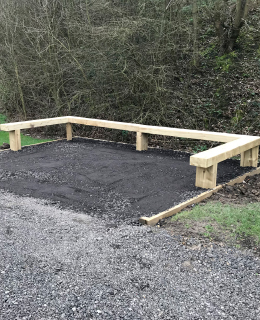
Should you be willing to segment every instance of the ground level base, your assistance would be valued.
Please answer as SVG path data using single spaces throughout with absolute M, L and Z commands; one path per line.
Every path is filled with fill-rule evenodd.
M 205 192 L 176 206 L 158 214 L 151 217 L 141 217 L 139 221 L 143 224 L 151 225 L 155 225 L 157 223 L 162 219 L 172 216 L 178 213 L 190 205 L 197 203 L 198 203 L 209 197 L 214 193 L 218 192 L 224 185 L 219 185 L 213 189 Z M 234 185 L 234 184 L 243 182 L 246 177 L 248 176 L 252 176 L 260 173 L 260 168 L 258 168 L 254 170 L 236 178 L 225 184 L 226 185 Z

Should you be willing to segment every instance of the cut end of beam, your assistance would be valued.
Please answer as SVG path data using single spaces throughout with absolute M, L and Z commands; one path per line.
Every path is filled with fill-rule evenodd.
M 149 218 L 147 217 L 141 217 L 139 220 L 140 223 L 144 225 L 148 225 L 149 223 Z

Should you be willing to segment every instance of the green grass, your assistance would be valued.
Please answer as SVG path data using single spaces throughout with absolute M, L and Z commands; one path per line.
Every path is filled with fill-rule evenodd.
M 39 139 L 33 138 L 29 136 L 21 134 L 21 142 L 22 146 L 29 145 L 37 144 L 38 143 L 52 141 L 49 139 Z M 5 143 L 9 143 L 9 133 L 4 131 L 0 131 L 0 145 L 2 145 L 5 141 Z M 0 124 L 1 124 L 5 123 L 6 119 L 6 117 L 2 114 L 0 114 Z
M 230 205 L 212 202 L 208 202 L 205 206 L 197 205 L 190 211 L 184 211 L 173 217 L 172 217 L 171 221 L 182 220 L 186 221 L 188 225 L 192 225 L 192 221 L 205 221 L 207 222 L 205 235 L 210 236 L 210 234 L 214 232 L 214 227 L 211 226 L 212 221 L 218 224 L 221 228 L 228 231 L 233 235 L 245 236 L 254 237 L 259 244 L 260 240 L 260 203 L 255 203 L 244 205 Z

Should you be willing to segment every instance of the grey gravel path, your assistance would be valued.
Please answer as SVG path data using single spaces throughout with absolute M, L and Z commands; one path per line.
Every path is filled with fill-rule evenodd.
M 200 248 L 195 241 L 187 247 L 180 243 L 180 239 L 172 237 L 164 230 L 142 226 L 132 226 L 124 224 L 116 226 L 105 220 L 101 221 L 94 217 L 60 209 L 47 201 L 13 195 L 9 193 L 0 192 L 0 214 L 1 218 L 0 231 L 0 320 L 20 319 L 52 320 L 59 319 L 127 319 L 131 320 L 148 319 L 250 319 L 255 320 L 260 319 L 260 261 L 250 254 L 213 245 L 206 248 Z

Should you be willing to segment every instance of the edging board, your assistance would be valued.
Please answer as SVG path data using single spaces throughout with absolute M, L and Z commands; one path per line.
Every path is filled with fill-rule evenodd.
M 242 183 L 247 176 L 252 176 L 260 173 L 260 167 L 257 168 L 257 169 L 247 173 L 234 179 L 227 183 L 220 185 L 197 196 L 184 202 L 169 209 L 151 217 L 141 217 L 139 220 L 140 223 L 153 226 L 154 225 L 160 221 L 161 219 L 169 217 L 174 215 L 178 213 L 190 205 L 197 203 L 198 203 L 209 197 L 214 193 L 218 192 L 221 189 L 226 185 L 230 185 L 231 186 L 237 183 Z
M 154 225 L 155 224 L 160 220 L 178 213 L 179 212 L 184 209 L 188 206 L 192 204 L 198 203 L 207 198 L 218 191 L 225 185 L 233 185 L 237 183 L 241 183 L 247 176 L 251 176 L 260 173 L 260 167 L 255 170 L 246 173 L 234 179 L 229 182 L 206 191 L 197 196 L 177 205 L 165 211 L 159 213 L 151 217 L 141 217 L 139 221 L 144 224 L 150 225 Z M 64 141 L 66 141 L 66 139 L 59 139 L 50 141 L 42 142 L 36 144 L 23 146 L 22 148 L 27 147 L 35 146 L 39 145 L 50 144 L 53 142 Z M 77 137 L 79 138 L 89 140 L 94 140 L 104 142 L 112 142 L 114 141 L 110 141 L 99 139 L 88 138 L 84 137 L 85 138 Z M 119 144 L 128 145 L 130 145 L 129 144 L 122 142 L 118 142 Z M 11 149 L 3 149 L 5 150 L 0 150 L 0 152 L 3 151 L 7 151 Z M 156 148 L 150 148 L 153 149 L 158 149 Z

